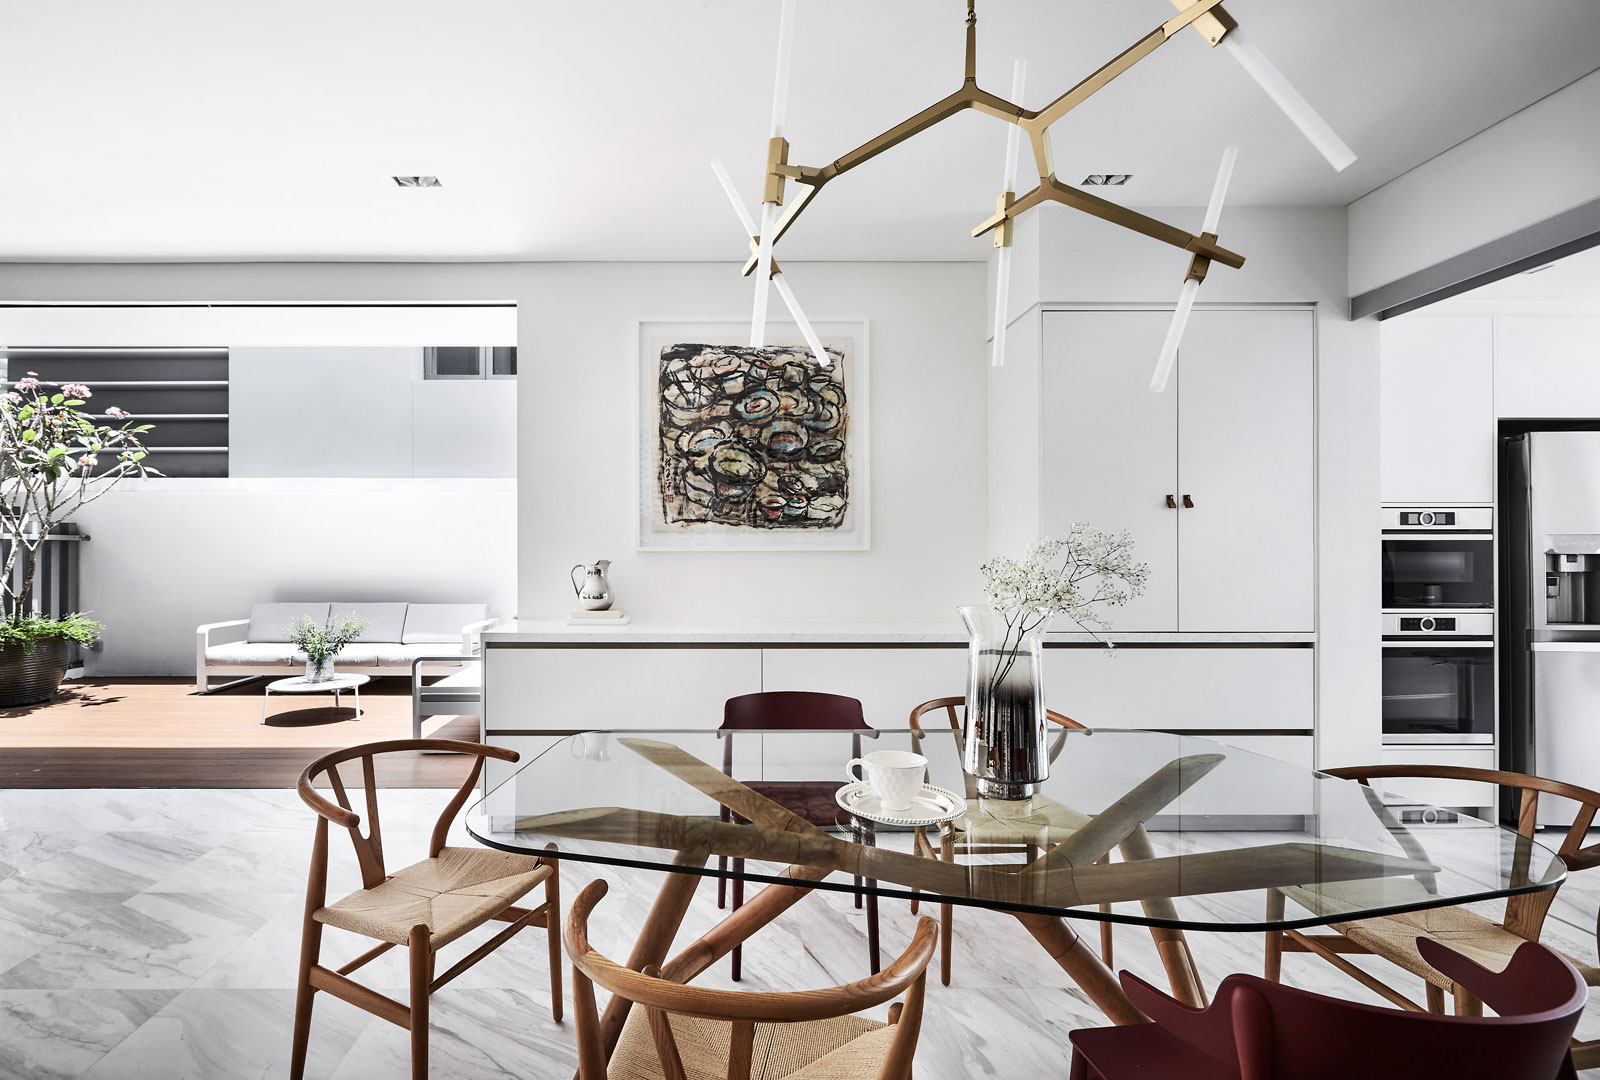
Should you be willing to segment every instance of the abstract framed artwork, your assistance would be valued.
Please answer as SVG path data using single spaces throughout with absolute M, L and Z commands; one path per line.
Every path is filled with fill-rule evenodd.
M 638 547 L 642 550 L 865 550 L 870 546 L 866 320 L 819 320 L 813 325 L 833 363 L 820 365 L 792 323 L 771 322 L 765 347 L 749 347 L 747 320 L 649 320 L 640 323 Z

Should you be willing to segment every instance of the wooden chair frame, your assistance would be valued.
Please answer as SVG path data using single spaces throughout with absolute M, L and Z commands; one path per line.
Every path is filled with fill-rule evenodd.
M 945 833 L 936 852 L 926 834 L 919 829 L 914 837 L 914 847 L 917 852 L 931 858 L 953 860 L 954 855 L 963 853 L 1004 854 L 1022 854 L 1029 864 L 1040 854 L 1035 845 L 964 844 Z M 959 741 L 962 737 L 962 726 L 956 710 L 966 704 L 966 697 L 944 697 L 923 702 L 912 709 L 908 722 L 913 732 L 924 732 L 920 718 L 931 712 L 944 708 L 951 731 Z M 953 906 L 945 904 L 940 906 L 941 949 L 940 954 L 941 984 L 949 986 L 952 978 Z M 1101 957 L 1108 967 L 1114 966 L 1114 931 L 1111 922 L 1102 922 L 1100 926 Z M 1064 730 L 1089 730 L 1086 726 L 1061 713 L 1047 709 L 1046 718 Z M 972 779 L 968 776 L 966 798 L 977 798 Z M 1110 904 L 1100 904 L 1101 912 L 1109 911 Z M 918 912 L 919 904 L 913 900 L 912 913 Z M 1058 745 L 1051 754 L 1052 761 L 1060 749 Z
M 1571 870 L 1583 870 L 1600 864 L 1600 844 L 1583 847 L 1583 840 L 1600 807 L 1600 793 L 1567 783 L 1521 773 L 1456 766 L 1404 765 L 1355 766 L 1325 770 L 1328 775 L 1359 782 L 1370 790 L 1374 780 L 1403 779 L 1439 779 L 1476 781 L 1520 790 L 1517 833 L 1532 841 L 1536 836 L 1539 795 L 1548 794 L 1567 798 L 1580 803 L 1579 813 L 1564 835 L 1557 853 Z M 1444 989 L 1426 981 L 1426 1006 L 1420 1005 L 1348 960 L 1342 954 L 1375 954 L 1371 950 L 1341 934 L 1309 934 L 1298 930 L 1269 931 L 1266 937 L 1265 978 L 1276 983 L 1281 978 L 1281 957 L 1284 952 L 1313 952 L 1402 1010 L 1444 1013 Z M 1528 941 L 1538 942 L 1547 913 L 1556 895 L 1556 888 L 1508 896 L 1502 928 Z M 1416 845 L 1406 828 L 1391 816 L 1374 791 L 1370 797 L 1374 810 L 1403 845 Z M 1456 1015 L 1482 1015 L 1482 1003 L 1466 987 L 1456 984 L 1453 995 Z M 1281 916 L 1286 896 L 1278 890 L 1268 890 L 1268 918 Z M 1600 1064 L 1600 1043 L 1596 1044 L 1595 1064 Z
M 550 983 L 553 1019 L 560 1021 L 563 1013 L 560 950 L 559 870 L 555 860 L 541 860 L 550 872 L 544 880 L 545 902 L 533 909 L 510 905 L 490 917 L 509 925 L 437 976 L 430 928 L 424 923 L 411 927 L 409 938 L 409 1005 L 347 978 L 352 973 L 396 946 L 385 940 L 336 970 L 319 964 L 323 924 L 313 916 L 327 904 L 329 823 L 347 829 L 354 847 L 364 889 L 373 889 L 388 879 L 381 836 L 374 758 L 383 754 L 421 751 L 469 754 L 475 759 L 468 776 L 441 813 L 430 836 L 428 858 L 436 858 L 445 847 L 452 823 L 480 778 L 485 758 L 516 763 L 517 752 L 493 746 L 442 739 L 402 739 L 364 744 L 330 753 L 312 762 L 300 775 L 297 786 L 300 797 L 317 815 L 304 914 L 290 1080 L 302 1080 L 309 1041 L 310 1021 L 316 992 L 323 991 L 411 1031 L 412 1077 L 422 1080 L 428 1076 L 428 1021 L 430 996 L 528 926 L 545 926 L 550 954 Z M 362 816 L 352 808 L 339 765 L 359 759 L 366 805 L 367 835 L 361 833 Z M 316 792 L 313 782 L 325 774 L 338 805 Z
M 665 1080 L 684 1080 L 685 1074 L 673 1034 L 669 1013 L 727 1022 L 732 1026 L 727 1080 L 750 1080 L 755 1027 L 759 1023 L 802 1023 L 844 1016 L 871 1008 L 904 994 L 904 1001 L 890 1007 L 889 1023 L 897 1029 L 877 1080 L 909 1080 L 922 1018 L 927 967 L 935 949 L 936 927 L 932 918 L 921 918 L 907 951 L 878 973 L 849 984 L 800 992 L 747 992 L 698 987 L 661 976 L 660 967 L 648 963 L 641 971 L 614 962 L 593 949 L 587 934 L 589 914 L 609 890 L 606 881 L 598 878 L 582 890 L 574 900 L 567 917 L 563 937 L 572 972 L 574 1007 L 579 1055 L 578 1080 L 606 1080 L 608 1054 L 594 989 L 597 984 L 614 997 L 644 1007 Z

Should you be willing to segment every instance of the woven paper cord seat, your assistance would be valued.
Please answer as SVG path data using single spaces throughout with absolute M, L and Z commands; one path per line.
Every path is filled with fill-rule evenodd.
M 856 1016 L 843 1016 L 819 1021 L 756 1025 L 750 1080 L 858 1080 L 875 1076 L 896 1035 L 893 1027 Z M 725 1080 L 728 1074 L 730 1024 L 670 1013 L 673 1034 L 688 1080 Z M 638 1007 L 631 1012 L 609 1066 L 608 1080 L 661 1080 L 663 1073 L 644 1009 Z
M 428 925 L 433 948 L 441 947 L 489 920 L 498 911 L 517 901 L 553 872 L 534 857 L 498 851 L 444 847 L 436 858 L 427 859 L 403 868 L 372 889 L 359 891 L 314 912 L 315 921 L 380 940 L 404 946 L 413 925 Z

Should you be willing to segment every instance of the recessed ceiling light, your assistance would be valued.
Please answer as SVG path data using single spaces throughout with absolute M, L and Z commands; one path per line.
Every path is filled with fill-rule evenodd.
M 442 186 L 441 181 L 435 176 L 393 176 L 392 178 L 398 186 L 408 188 L 433 188 Z
M 1080 186 L 1124 186 L 1131 178 L 1133 174 L 1090 174 L 1084 178 Z

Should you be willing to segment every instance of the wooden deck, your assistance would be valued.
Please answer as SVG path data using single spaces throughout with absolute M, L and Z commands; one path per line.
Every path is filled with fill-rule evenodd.
M 172 787 L 237 788 L 291 787 L 307 763 L 326 751 L 366 742 L 410 737 L 410 691 L 409 678 L 376 678 L 362 688 L 363 716 L 357 721 L 347 692 L 342 709 L 332 709 L 332 696 L 272 696 L 268 724 L 261 724 L 264 679 L 203 696 L 195 694 L 192 680 L 180 678 L 83 679 L 64 684 L 62 695 L 50 704 L 0 712 L 0 788 Z M 458 755 L 389 755 L 380 761 L 379 783 L 395 787 L 453 787 L 460 783 L 471 764 Z M 434 717 L 424 727 L 424 735 L 477 741 L 477 718 Z

